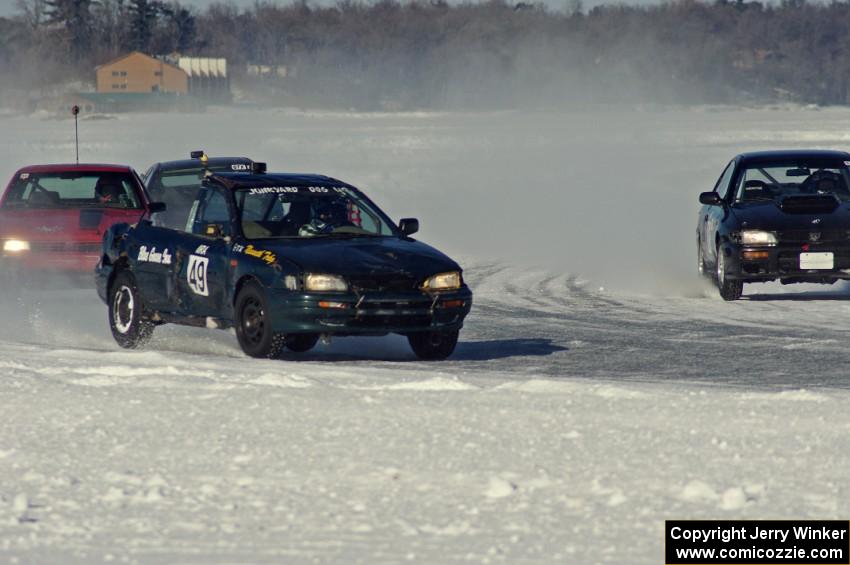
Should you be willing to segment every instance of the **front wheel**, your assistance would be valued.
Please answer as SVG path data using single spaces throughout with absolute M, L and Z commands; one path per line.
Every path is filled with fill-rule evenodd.
M 408 341 L 413 351 L 418 358 L 424 360 L 443 360 L 450 356 L 454 351 L 458 341 L 459 331 L 450 331 L 448 332 L 426 332 L 416 333 L 408 335 Z
M 741 297 L 743 290 L 743 282 L 739 280 L 731 280 L 726 278 L 726 260 L 725 255 L 718 244 L 716 252 L 716 274 L 715 281 L 721 297 L 727 301 L 734 301 Z
M 145 315 L 143 302 L 139 294 L 134 276 L 129 271 L 122 271 L 117 275 L 110 288 L 109 299 L 109 323 L 112 334 L 116 342 L 123 348 L 134 349 L 142 346 L 148 342 L 153 333 L 154 325 Z
M 284 337 L 274 332 L 271 323 L 266 292 L 257 284 L 252 282 L 245 285 L 240 291 L 237 297 L 235 306 L 237 339 L 244 353 L 252 357 L 263 358 L 273 358 L 278 357 L 284 346 Z

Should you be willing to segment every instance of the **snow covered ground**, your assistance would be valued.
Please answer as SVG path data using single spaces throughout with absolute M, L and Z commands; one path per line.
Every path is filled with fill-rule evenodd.
M 0 291 L 0 561 L 69 562 L 661 563 L 664 518 L 847 518 L 850 513 L 850 419 L 845 406 L 850 398 L 850 287 L 748 286 L 743 301 L 726 304 L 692 275 L 696 193 L 709 188 L 729 158 L 739 150 L 772 147 L 846 147 L 850 140 L 850 110 L 701 110 L 664 112 L 612 110 L 606 113 L 447 115 L 350 115 L 224 111 L 188 116 L 135 116 L 81 122 L 83 160 L 128 162 L 140 168 L 203 147 L 213 154 L 246 153 L 269 162 L 271 169 L 325 172 L 358 184 L 394 217 L 419 216 L 424 240 L 453 253 L 463 264 L 477 300 L 455 356 L 445 363 L 418 363 L 402 338 L 346 338 L 279 362 L 245 359 L 231 333 L 174 327 L 159 328 L 148 351 L 122 352 L 109 337 L 105 308 L 90 290 Z M 73 155 L 71 122 L 33 118 L 3 118 L 0 122 L 1 177 L 25 163 L 66 160 Z

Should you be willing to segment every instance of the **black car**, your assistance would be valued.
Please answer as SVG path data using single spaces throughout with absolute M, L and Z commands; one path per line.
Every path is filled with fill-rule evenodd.
M 818 150 L 793 150 L 745 153 L 737 156 L 728 164 L 712 191 L 700 194 L 701 206 L 697 228 L 698 268 L 701 274 L 712 277 L 725 300 L 736 300 L 741 296 L 744 283 L 773 281 L 778 279 L 783 284 L 806 282 L 831 284 L 840 279 L 850 279 L 850 153 Z
M 214 328 L 235 328 L 240 347 L 251 357 L 277 357 L 285 348 L 297 352 L 308 351 L 321 336 L 376 335 L 395 333 L 406 335 L 415 354 L 422 359 L 444 359 L 454 351 L 463 322 L 471 307 L 472 297 L 457 263 L 435 249 L 410 237 L 418 230 L 418 220 L 405 218 L 397 226 L 355 186 L 321 175 L 271 174 L 257 173 L 215 173 L 202 181 L 182 229 L 158 226 L 149 221 L 114 225 L 104 236 L 102 258 L 96 270 L 97 294 L 107 303 L 110 326 L 117 343 L 130 349 L 146 342 L 156 325 L 168 322 Z
M 190 152 L 190 159 L 170 161 L 155 163 L 142 175 L 147 191 L 155 201 L 164 202 L 167 207 L 165 211 L 155 215 L 154 220 L 157 225 L 168 227 L 183 228 L 190 209 L 204 176 L 210 173 L 227 172 L 251 172 L 254 161 L 246 157 L 208 157 L 203 150 Z

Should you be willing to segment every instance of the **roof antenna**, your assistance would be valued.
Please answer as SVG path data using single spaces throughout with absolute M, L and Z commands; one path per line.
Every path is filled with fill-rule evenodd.
M 75 104 L 71 110 L 74 117 L 75 123 L 75 137 L 76 159 L 76 164 L 79 165 L 79 145 L 78 122 L 78 115 L 80 111 L 80 107 Z

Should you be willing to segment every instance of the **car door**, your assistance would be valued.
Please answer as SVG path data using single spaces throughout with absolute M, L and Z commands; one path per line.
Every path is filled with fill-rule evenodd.
M 191 227 L 191 232 L 187 231 L 180 237 L 176 251 L 179 259 L 176 269 L 176 281 L 179 311 L 186 316 L 220 317 L 225 309 L 230 282 L 230 248 L 229 241 L 232 234 L 232 208 L 229 195 L 222 188 L 201 188 L 193 209 L 194 215 L 190 218 L 187 227 Z
M 143 220 L 135 227 L 127 249 L 128 254 L 134 266 L 134 272 L 140 293 L 149 309 L 161 311 L 172 311 L 173 299 L 175 295 L 174 278 L 175 254 L 175 241 L 179 235 L 176 231 L 152 225 L 149 221 Z

